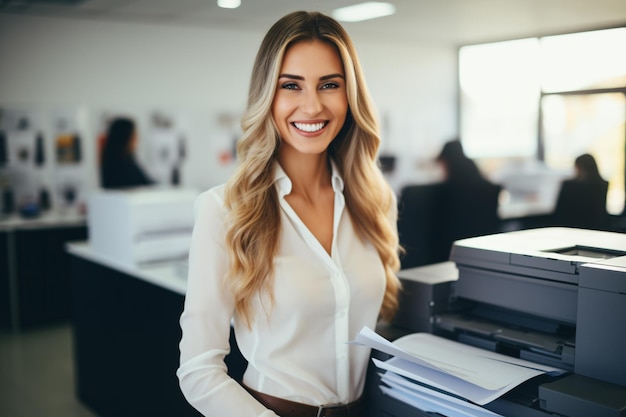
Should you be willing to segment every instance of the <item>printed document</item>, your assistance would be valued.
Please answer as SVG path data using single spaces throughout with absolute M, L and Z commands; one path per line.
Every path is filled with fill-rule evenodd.
M 452 396 L 467 400 L 479 405 L 487 404 L 522 383 L 540 374 L 561 375 L 564 370 L 531 362 L 470 346 L 428 333 L 415 333 L 399 338 L 392 343 L 365 326 L 352 344 L 361 344 L 391 355 L 391 359 L 384 361 L 374 359 L 374 363 L 378 368 L 409 380 L 414 385 L 412 390 L 421 390 L 420 386 L 428 386 L 448 393 Z M 398 389 L 398 378 L 390 376 L 381 380 L 389 385 Z

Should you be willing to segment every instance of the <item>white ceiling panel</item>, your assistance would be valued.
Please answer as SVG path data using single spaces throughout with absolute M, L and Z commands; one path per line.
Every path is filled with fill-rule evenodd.
M 457 45 L 541 35 L 555 34 L 626 25 L 626 0 L 388 0 L 396 5 L 397 11 L 395 15 L 358 23 L 345 23 L 346 27 L 350 33 L 383 40 Z M 316 10 L 329 13 L 335 8 L 359 2 L 354 0 L 242 0 L 242 6 L 237 9 L 221 9 L 216 4 L 216 0 L 0 0 L 0 14 L 16 14 L 124 21 L 184 26 L 221 28 L 245 31 L 264 31 L 279 17 L 293 10 Z

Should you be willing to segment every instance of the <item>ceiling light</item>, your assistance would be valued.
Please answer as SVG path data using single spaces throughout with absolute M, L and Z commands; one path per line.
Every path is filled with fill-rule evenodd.
M 217 0 L 217 4 L 219 7 L 232 9 L 237 8 L 241 5 L 241 1 L 239 0 Z
M 356 22 L 390 15 L 395 13 L 395 7 L 393 4 L 384 2 L 366 2 L 337 9 L 332 12 L 332 16 L 339 21 L 348 22 Z

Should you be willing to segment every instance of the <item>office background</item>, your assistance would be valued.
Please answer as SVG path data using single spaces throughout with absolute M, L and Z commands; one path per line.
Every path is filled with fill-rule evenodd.
M 157 112 L 172 114 L 182 123 L 189 149 L 182 173 L 182 183 L 202 188 L 222 182 L 231 171 L 220 154 L 231 147 L 232 131 L 245 105 L 251 64 L 262 35 L 277 16 L 294 8 L 319 9 L 329 12 L 338 2 L 245 2 L 238 10 L 223 10 L 193 1 L 177 2 L 175 7 L 164 2 L 65 2 L 9 2 L 0 7 L 0 70 L 0 104 L 3 108 L 46 112 L 63 111 L 76 115 L 83 140 L 89 184 L 96 185 L 95 148 L 104 115 L 127 113 L 138 118 L 144 160 L 149 163 L 148 152 L 150 114 Z M 471 4 L 400 1 L 396 15 L 366 22 L 346 24 L 358 48 L 370 88 L 378 108 L 383 130 L 382 152 L 398 156 L 396 181 L 425 182 L 431 180 L 421 163 L 434 157 L 444 142 L 459 133 L 457 61 L 459 45 L 617 26 L 626 19 L 626 6 L 620 1 L 607 0 L 601 3 L 582 2 L 573 7 L 566 2 L 509 2 L 507 9 L 495 2 L 483 1 Z M 224 127 L 224 117 L 230 118 L 229 127 Z
M 150 127 L 155 113 L 170 115 L 186 138 L 187 150 L 182 175 L 182 184 L 203 189 L 227 179 L 233 162 L 226 157 L 236 131 L 236 121 L 244 107 L 252 62 L 263 33 L 277 17 L 295 8 L 331 10 L 339 1 L 254 1 L 256 8 L 239 24 L 230 13 L 202 20 L 199 13 L 193 25 L 169 20 L 174 8 L 199 7 L 196 0 L 112 2 L 93 0 L 94 8 L 115 4 L 127 11 L 123 14 L 89 13 L 67 15 L 51 2 L 2 2 L 0 6 L 0 107 L 5 112 L 36 114 L 48 136 L 55 134 L 54 115 L 64 114 L 74 121 L 82 139 L 85 191 L 97 186 L 96 154 L 103 118 L 116 113 L 130 114 L 139 120 L 142 161 L 150 162 Z M 424 1 L 404 0 L 395 3 L 409 8 L 410 12 L 399 11 L 395 29 L 383 27 L 385 19 L 369 24 L 346 24 L 356 44 L 382 122 L 383 136 L 382 153 L 398 155 L 396 183 L 432 181 L 430 163 L 445 141 L 458 135 L 459 121 L 457 64 L 460 45 L 619 26 L 626 22 L 626 2 L 619 0 L 587 1 L 513 1 L 504 6 L 498 1 Z M 73 384 L 71 327 L 45 326 L 0 338 L 0 353 L 5 361 L 0 366 L 12 372 L 0 375 L 0 386 L 7 397 L 0 399 L 6 408 L 20 401 L 22 410 L 4 408 L 8 415 L 18 416 L 20 412 L 60 410 L 58 415 L 87 417 L 93 415 L 76 402 Z M 152 7 L 166 7 L 163 12 L 149 14 Z M 52 140 L 47 142 L 50 156 L 54 153 Z
M 137 115 L 142 145 L 147 139 L 146 125 L 142 115 L 159 109 L 182 114 L 189 121 L 188 146 L 190 151 L 182 177 L 184 183 L 202 188 L 222 182 L 229 172 L 218 161 L 216 151 L 230 146 L 219 129 L 219 117 L 224 114 L 240 115 L 245 105 L 251 66 L 263 32 L 242 32 L 208 28 L 168 26 L 155 24 L 67 19 L 32 16 L 0 15 L 0 53 L 2 57 L 1 100 L 2 106 L 53 110 L 59 107 L 82 113 L 85 155 L 95 161 L 95 142 L 98 126 L 98 115 L 107 110 Z M 361 36 L 356 41 L 371 90 L 379 110 L 384 130 L 383 151 L 432 158 L 443 141 L 453 136 L 457 129 L 456 90 L 456 51 L 454 47 L 412 43 L 407 41 L 387 42 Z M 91 184 L 96 184 L 95 168 L 90 171 Z

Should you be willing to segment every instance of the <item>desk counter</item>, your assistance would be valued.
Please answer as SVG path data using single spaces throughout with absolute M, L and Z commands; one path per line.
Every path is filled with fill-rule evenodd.
M 65 245 L 69 241 L 87 238 L 87 228 L 84 216 L 72 213 L 47 212 L 35 218 L 24 218 L 16 215 L 1 217 L 0 222 L 0 328 L 8 328 L 14 331 L 36 325 L 41 325 L 69 319 L 69 265 Z
M 178 321 L 184 304 L 185 278 L 177 272 L 176 263 L 164 263 L 141 267 L 127 266 L 92 251 L 88 242 L 67 244 L 67 251 L 71 259 L 72 318 L 77 395 L 80 401 L 101 417 L 132 416 L 160 417 L 173 416 L 200 416 L 187 402 L 179 389 L 176 374 L 179 356 L 178 345 L 181 333 Z
M 67 244 L 67 250 L 70 254 L 83 259 L 109 268 L 116 271 L 168 290 L 181 295 L 185 295 L 186 287 L 187 260 L 168 260 L 139 265 L 128 265 L 93 250 L 88 242 L 72 242 Z
M 7 216 L 0 217 L 0 231 L 28 230 L 52 228 L 84 225 L 86 221 L 85 215 L 73 212 L 68 212 L 50 211 L 32 218 L 20 216 L 15 214 Z
M 179 319 L 183 309 L 186 284 L 186 260 L 167 261 L 138 266 L 126 265 L 93 251 L 88 242 L 74 242 L 66 246 L 71 260 L 72 316 L 77 394 L 80 401 L 101 417 L 131 416 L 136 417 L 196 417 L 201 416 L 184 398 L 179 388 L 176 372 L 179 362 L 179 344 L 181 336 Z M 236 379 L 241 377 L 245 365 L 231 331 L 231 353 L 225 358 L 230 373 Z

